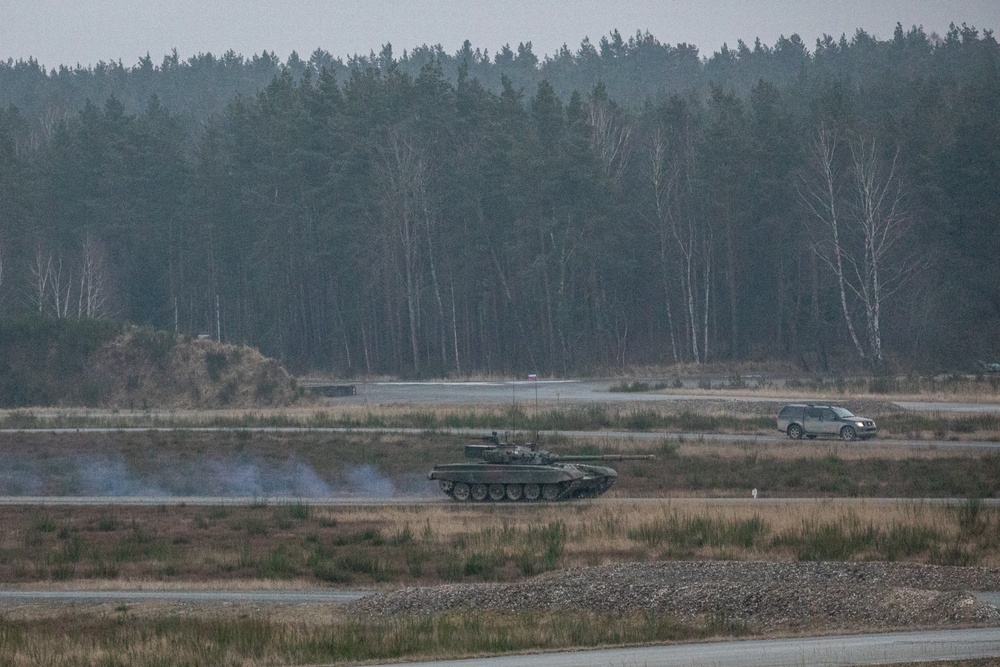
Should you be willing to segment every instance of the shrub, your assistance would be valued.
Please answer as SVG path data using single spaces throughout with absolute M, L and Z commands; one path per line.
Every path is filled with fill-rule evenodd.
M 503 564 L 504 560 L 502 554 L 495 552 L 473 552 L 466 556 L 463 568 L 463 574 L 467 577 L 477 577 L 487 581 L 496 579 L 497 570 Z
M 3 358 L 0 362 L 0 407 L 45 406 L 67 399 L 77 403 L 95 404 L 102 398 L 100 383 L 88 382 L 85 373 L 93 354 L 120 331 L 121 326 L 115 323 L 92 320 L 64 319 L 53 320 L 35 315 L 0 319 L 0 348 L 3 352 Z

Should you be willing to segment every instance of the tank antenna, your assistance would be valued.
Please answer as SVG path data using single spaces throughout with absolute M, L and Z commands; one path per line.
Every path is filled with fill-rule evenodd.
M 512 433 L 511 441 L 516 444 L 516 375 L 512 382 L 512 409 L 511 413 Z
M 539 437 L 539 426 L 538 403 L 538 381 L 536 372 L 528 375 L 528 378 L 534 386 L 535 400 L 534 415 L 536 430 L 535 428 L 533 449 L 537 448 L 537 445 Z

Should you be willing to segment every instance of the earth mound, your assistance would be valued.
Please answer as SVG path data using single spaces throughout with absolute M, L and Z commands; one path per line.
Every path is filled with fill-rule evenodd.
M 85 320 L 26 318 L 0 321 L 0 349 L 5 350 L 0 362 L 0 408 L 75 406 L 130 409 L 239 408 L 284 406 L 300 400 L 303 394 L 283 365 L 249 346 L 228 344 L 136 326 Z
M 160 407 L 171 408 L 240 408 L 282 406 L 295 402 L 301 396 L 294 380 L 278 361 L 264 356 L 256 349 L 248 346 L 218 343 L 211 340 L 180 337 L 138 329 L 123 332 L 98 349 L 90 359 L 88 374 L 99 379 L 103 390 L 101 404 L 107 407 L 138 408 Z

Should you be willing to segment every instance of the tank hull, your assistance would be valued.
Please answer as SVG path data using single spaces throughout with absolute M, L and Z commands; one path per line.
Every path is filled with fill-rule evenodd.
M 574 463 L 526 464 L 456 463 L 435 466 L 428 475 L 430 479 L 438 481 L 442 491 L 456 500 L 475 502 L 517 502 L 550 501 L 599 496 L 612 487 L 617 477 L 617 472 L 611 468 Z

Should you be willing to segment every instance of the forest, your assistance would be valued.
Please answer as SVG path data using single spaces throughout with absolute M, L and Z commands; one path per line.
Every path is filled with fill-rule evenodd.
M 693 44 L 666 45 L 648 33 L 610 35 L 539 59 L 528 42 L 490 54 L 467 43 L 454 55 L 426 45 L 395 56 L 391 46 L 343 61 L 322 50 L 281 61 L 273 54 L 140 58 L 137 63 L 47 68 L 33 59 L 0 63 L 0 316 L 118 320 L 258 347 L 296 372 L 321 371 L 346 376 L 454 377 L 520 373 L 560 376 L 682 364 L 790 361 L 807 372 L 969 371 L 979 359 L 1000 360 L 1000 50 L 992 32 L 960 24 L 941 36 L 899 25 L 888 40 L 865 34 L 819 38 L 811 48 L 798 36 L 700 54 Z

